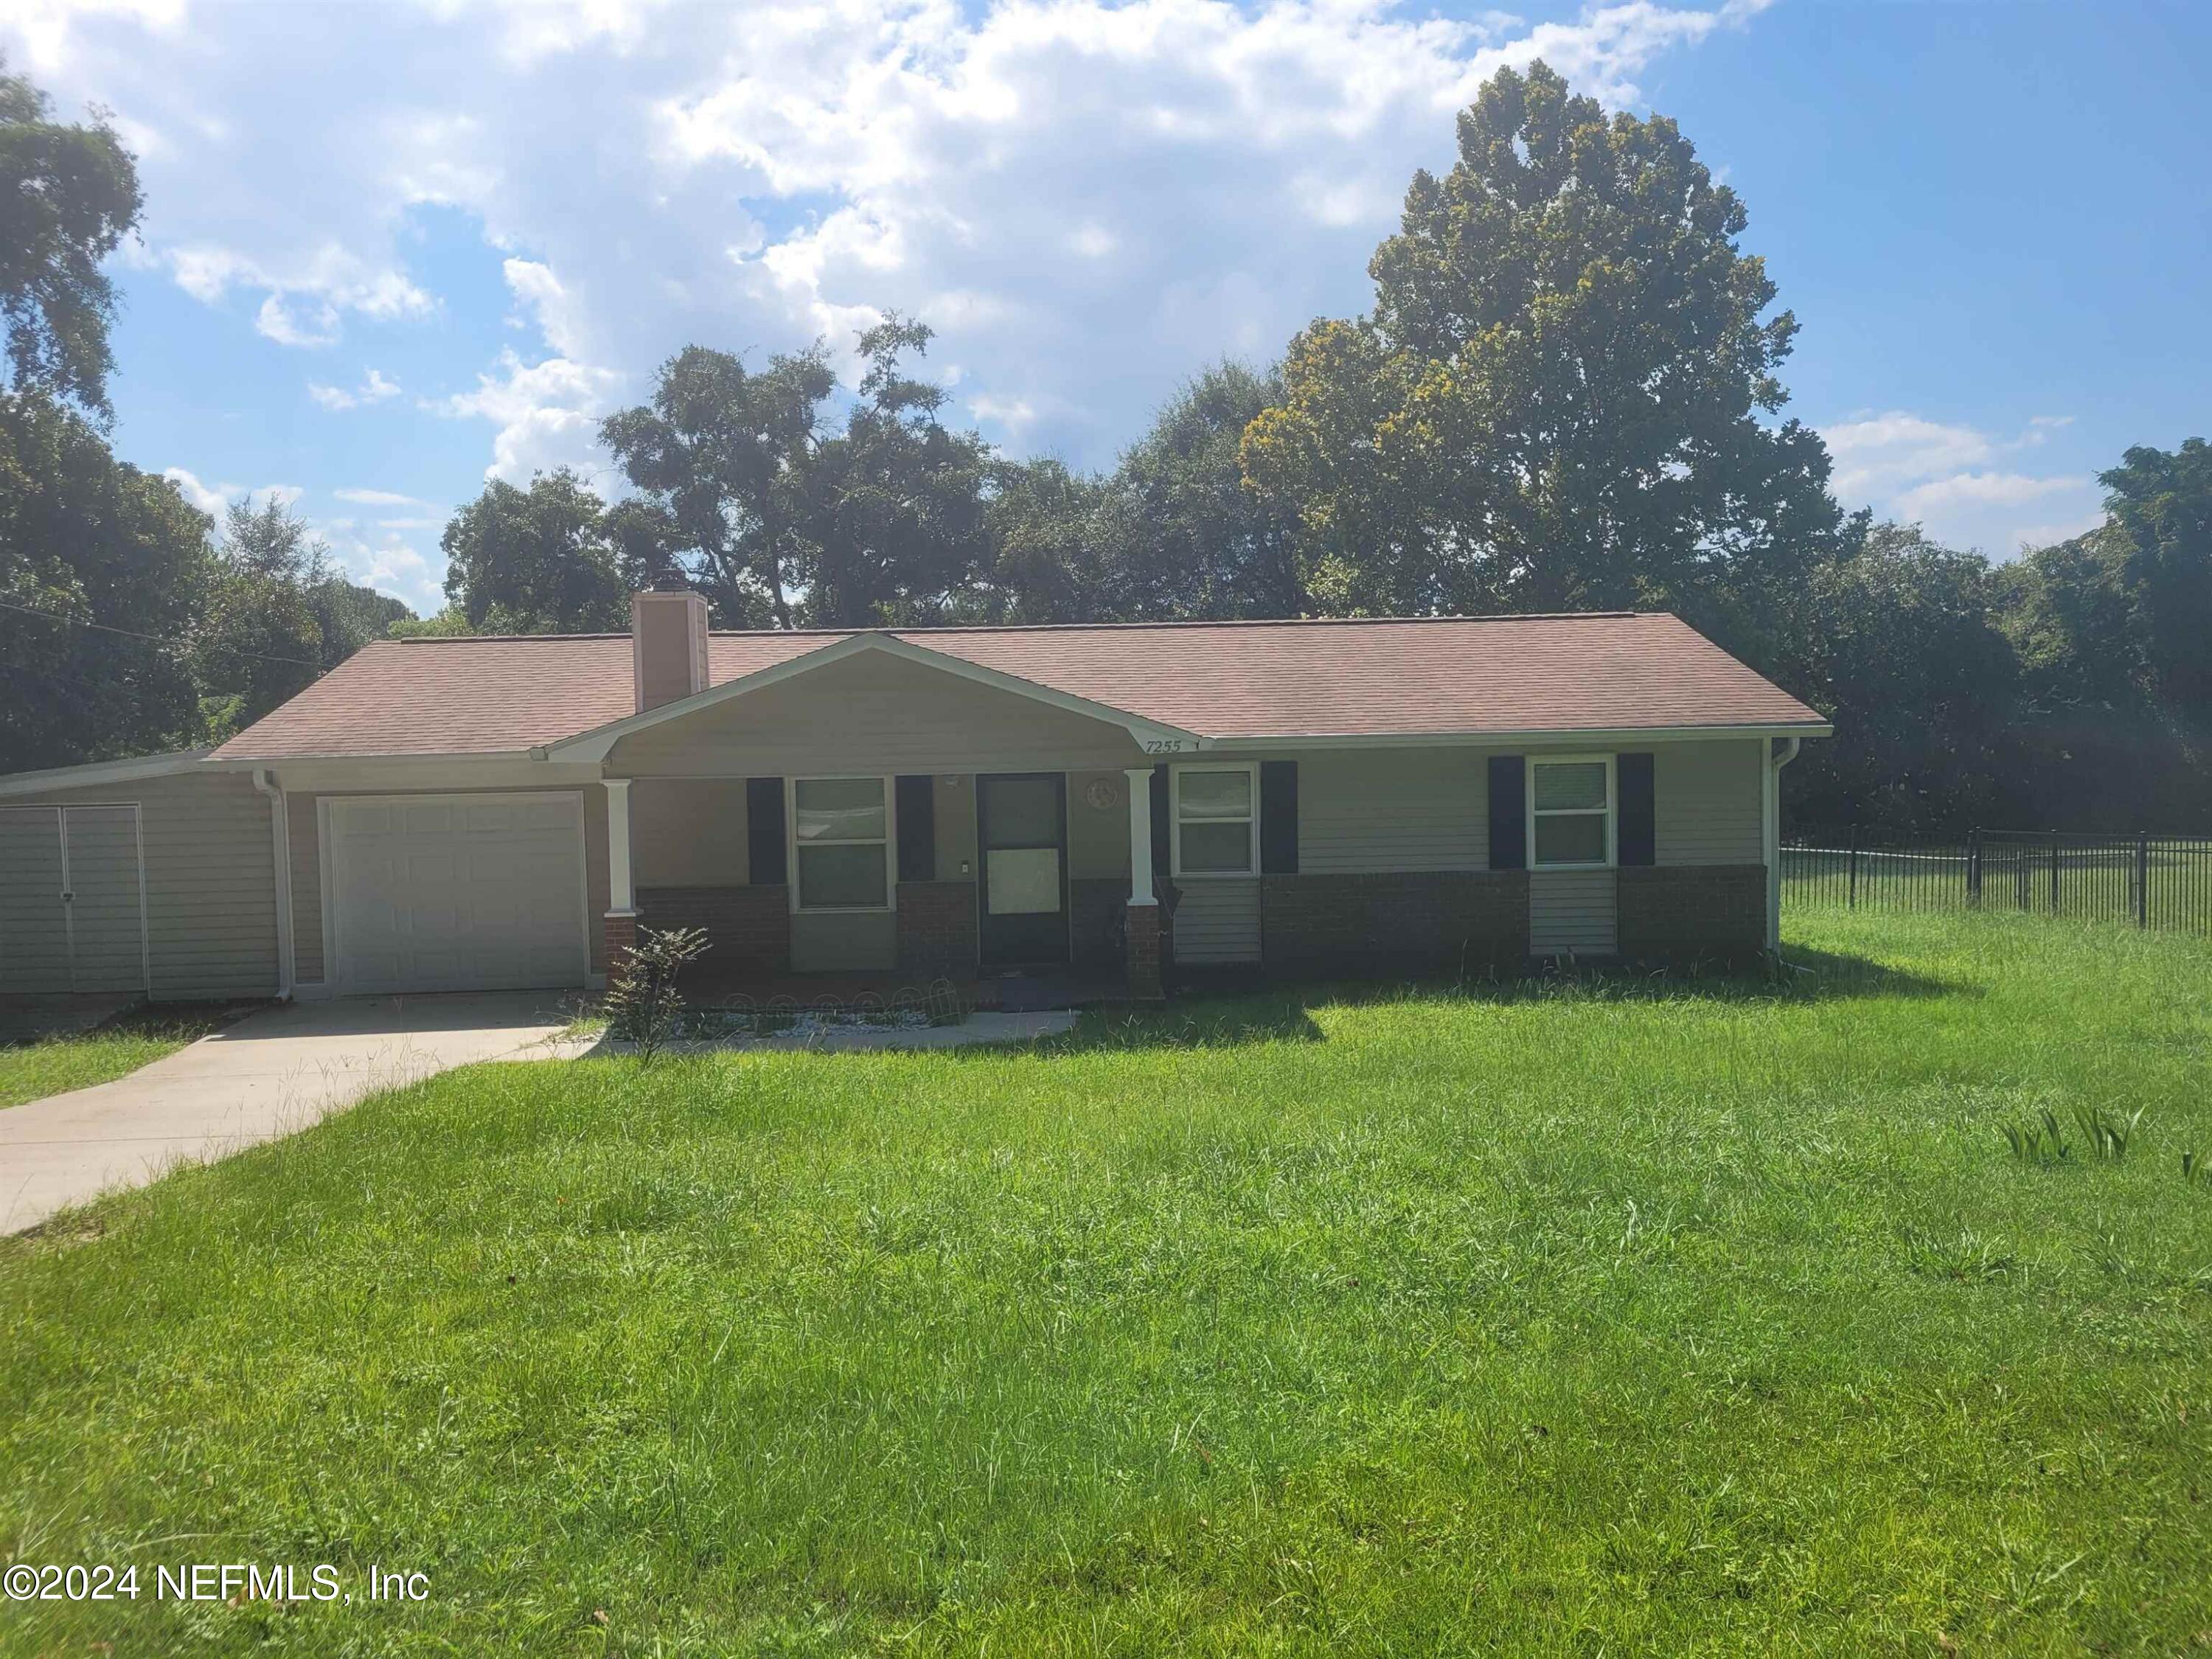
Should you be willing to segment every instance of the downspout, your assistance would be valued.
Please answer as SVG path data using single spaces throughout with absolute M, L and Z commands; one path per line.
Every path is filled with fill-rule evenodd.
M 271 840 L 277 939 L 277 994 L 280 1000 L 291 1000 L 295 989 L 295 946 L 289 861 L 289 811 L 283 787 L 273 781 L 268 768 L 254 768 L 252 776 L 255 788 L 270 800 Z
M 1769 951 L 1779 951 L 1781 883 L 1779 856 L 1779 773 L 1797 757 L 1802 746 L 1802 738 L 1788 737 L 1785 749 L 1778 756 L 1770 739 L 1767 743 L 1763 794 L 1763 836 L 1767 884 L 1766 942 Z

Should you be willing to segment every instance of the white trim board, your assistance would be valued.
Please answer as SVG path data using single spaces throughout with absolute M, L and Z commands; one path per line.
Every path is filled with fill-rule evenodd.
M 0 778 L 0 798 L 127 782 L 178 773 L 199 770 L 228 772 L 247 769 L 243 763 L 207 762 L 211 750 L 202 749 L 27 772 Z

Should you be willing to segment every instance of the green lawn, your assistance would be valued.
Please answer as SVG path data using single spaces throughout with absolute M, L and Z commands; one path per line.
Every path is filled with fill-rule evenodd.
M 1191 1005 L 1028 1052 L 484 1066 L 381 1097 L 298 1138 L 118 1199 L 0 1254 L 0 1557 L 64 1562 L 336 1564 L 356 1604 L 0 1607 L 5 1651 L 669 1654 L 2160 1653 L 2212 1644 L 2212 1179 L 2185 1184 L 2179 1154 L 2212 1146 L 2212 945 L 2002 916 L 1799 921 L 1787 988 L 1708 983 Z M 2055 1166 L 2015 1158 L 2000 1131 L 2051 1108 L 2076 1146 Z M 2075 1109 L 2142 1116 L 2124 1160 L 2087 1157 Z M 364 1605 L 368 1564 L 428 1574 L 421 1606 Z
M 29 1042 L 0 1045 L 0 1109 L 121 1078 L 236 1020 L 246 1009 L 238 1005 L 165 1005 L 134 1009 L 90 1031 L 52 1036 Z

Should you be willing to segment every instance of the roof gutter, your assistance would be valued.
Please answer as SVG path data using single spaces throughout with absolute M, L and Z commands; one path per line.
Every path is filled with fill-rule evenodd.
M 1785 738 L 1794 745 L 1807 737 L 1820 738 L 1832 735 L 1832 725 L 1824 721 L 1809 721 L 1692 726 L 1584 729 L 1553 727 L 1513 730 L 1363 733 L 1305 736 L 1288 734 L 1239 737 L 1217 736 L 1205 740 L 1205 747 L 1228 750 L 1261 750 L 1445 746 L 1512 747 L 1535 743 L 1580 743 L 1613 744 L 1658 742 Z

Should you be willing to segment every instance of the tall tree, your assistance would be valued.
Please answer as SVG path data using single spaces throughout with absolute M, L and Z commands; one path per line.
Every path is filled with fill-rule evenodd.
M 1986 559 L 1932 543 L 1917 526 L 1880 523 L 1810 567 L 1804 584 L 1788 601 L 1789 616 L 1770 669 L 1836 722 L 1835 738 L 1809 745 L 1791 772 L 1788 797 L 1794 817 L 1810 823 L 1948 831 L 2006 821 L 2019 807 L 2015 737 L 2018 672 L 2010 642 L 1997 623 L 1996 583 Z
M 0 394 L 0 772 L 101 759 L 191 743 L 198 726 L 189 641 L 210 580 L 209 520 L 185 502 L 175 484 L 118 461 L 89 422 L 42 393 Z
M 301 517 L 274 495 L 258 503 L 252 495 L 228 504 L 219 554 L 210 570 L 196 626 L 193 659 L 205 740 L 218 741 L 269 712 L 313 682 L 326 668 L 321 629 L 305 589 L 325 576 L 328 552 Z
M 692 345 L 662 365 L 650 404 L 620 411 L 602 423 L 601 436 L 633 483 L 666 519 L 671 550 L 682 556 L 725 627 L 793 626 L 806 562 L 803 538 L 819 407 L 836 387 L 836 377 L 822 349 L 774 357 L 760 374 L 749 373 L 737 356 Z
M 666 526 L 663 541 L 677 551 L 727 624 L 860 626 L 939 619 L 969 606 L 988 562 L 985 489 L 993 458 L 980 437 L 942 424 L 943 390 L 904 371 L 904 358 L 927 349 L 930 330 L 894 313 L 859 337 L 863 375 L 841 428 L 826 409 L 837 384 L 823 349 L 776 357 L 754 374 L 735 356 L 691 346 L 662 367 L 651 404 L 621 411 L 603 423 L 602 438 Z
M 904 373 L 903 358 L 924 353 L 933 333 L 927 325 L 893 314 L 859 336 L 864 373 L 842 430 L 813 443 L 799 483 L 804 510 L 798 572 L 808 588 L 803 614 L 811 626 L 853 627 L 940 622 L 972 591 L 988 563 L 983 489 L 992 456 L 979 434 L 947 428 L 938 418 L 946 396 L 939 386 Z
M 1458 161 L 1443 179 L 1417 173 L 1407 196 L 1401 229 L 1372 258 L 1376 302 L 1366 319 L 1316 323 L 1294 341 L 1285 365 L 1285 398 L 1255 420 L 1243 441 L 1246 471 L 1268 500 L 1297 510 L 1321 541 L 1308 586 L 1328 610 L 1416 612 L 1668 605 L 1741 635 L 1843 531 L 1820 438 L 1795 422 L 1771 422 L 1786 397 L 1777 375 L 1796 326 L 1789 313 L 1765 316 L 1776 294 L 1761 261 L 1737 247 L 1747 216 L 1734 191 L 1713 181 L 1672 120 L 1612 116 L 1542 64 L 1496 76 L 1458 120 Z
M 117 305 L 113 286 L 100 264 L 137 222 L 143 201 L 133 161 L 105 119 L 86 125 L 57 123 L 48 97 L 25 79 L 7 74 L 0 59 L 0 320 L 4 320 L 11 388 L 19 392 L 36 390 L 73 402 L 103 420 L 109 412 L 106 383 L 114 364 L 107 337 Z
M 605 505 L 570 469 L 535 475 L 526 490 L 495 478 L 480 495 L 455 513 L 441 541 L 448 561 L 445 592 L 472 631 L 532 634 L 617 630 L 628 627 L 628 595 L 651 575 L 639 565 L 640 550 L 619 540 Z
M 2081 537 L 2029 553 L 1999 573 L 2003 622 L 2021 659 L 2024 688 L 2023 720 L 2037 820 L 2122 828 L 2196 825 L 2212 817 L 2212 446 L 2191 438 L 2172 452 L 2137 446 L 2100 477 L 2106 489 L 2105 524 Z
M 1123 455 L 1112 479 L 1112 511 L 1118 525 L 1125 581 L 1141 615 L 1199 618 L 1281 617 L 1304 615 L 1313 604 L 1307 588 L 1306 533 L 1297 512 L 1279 498 L 1264 498 L 1246 483 L 1239 456 L 1247 426 L 1286 395 L 1279 375 L 1224 361 L 1195 376 L 1158 412 L 1149 432 Z

